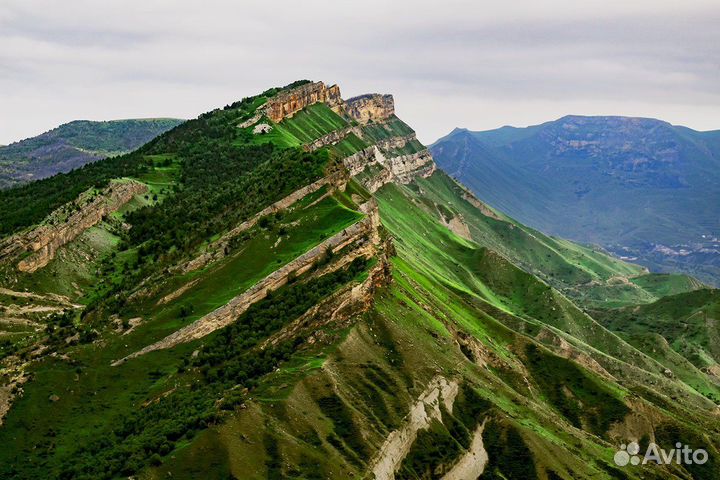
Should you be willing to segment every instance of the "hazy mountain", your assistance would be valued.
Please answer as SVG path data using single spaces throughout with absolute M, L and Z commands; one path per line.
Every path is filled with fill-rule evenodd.
M 159 118 L 155 119 L 137 119 L 106 121 L 92 121 L 82 120 L 70 122 L 37 136 L 20 141 L 7 146 L 0 146 L 0 189 L 30 181 L 45 178 L 61 172 L 65 172 L 102 158 L 130 152 L 164 132 L 180 124 L 184 120 L 174 119 Z
M 272 89 L 192 119 L 129 153 L 0 193 L 0 479 L 432 479 L 720 479 L 720 342 L 717 335 L 718 293 L 683 275 L 656 275 L 599 251 L 541 233 L 488 206 L 439 169 L 410 126 L 395 115 L 393 96 L 372 94 L 343 100 L 338 87 L 304 81 Z M 614 452 L 631 441 L 672 449 L 677 441 L 709 453 L 703 465 L 617 465 Z
M 457 129 L 431 146 L 431 150 L 441 168 L 470 187 L 481 199 L 525 223 L 548 233 L 587 243 L 598 244 L 622 257 L 645 265 L 656 271 L 685 271 L 717 285 L 720 279 L 720 131 L 701 132 L 646 118 L 568 116 L 558 120 L 525 128 L 504 127 L 496 130 L 479 132 Z

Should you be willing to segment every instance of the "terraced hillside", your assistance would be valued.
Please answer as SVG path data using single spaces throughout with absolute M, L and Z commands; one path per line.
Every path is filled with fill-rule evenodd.
M 436 168 L 431 156 L 394 112 L 392 96 L 374 94 L 343 100 L 338 87 L 304 81 L 270 90 L 191 120 L 132 153 L 2 193 L 0 256 L 0 417 L 0 478 L 366 478 L 370 479 L 583 478 L 718 478 L 720 391 L 713 323 L 715 293 L 687 277 L 656 275 L 593 250 L 534 231 L 488 207 Z M 708 451 L 710 460 L 702 465 L 617 466 L 612 459 L 619 445 L 634 441 L 672 446 L 677 440 Z M 661 324 L 634 323 L 633 314 L 647 318 L 662 312 Z M 675 320 L 697 326 L 689 335 L 671 327 Z M 645 339 L 673 346 L 648 350 Z

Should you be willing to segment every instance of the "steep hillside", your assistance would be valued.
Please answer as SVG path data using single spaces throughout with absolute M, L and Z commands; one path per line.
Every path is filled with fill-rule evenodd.
M 0 224 L 7 225 L 0 241 L 0 478 L 39 478 L 396 479 L 718 478 L 720 455 L 720 385 L 713 369 L 695 365 L 683 349 L 648 352 L 611 321 L 614 312 L 659 308 L 668 293 L 702 297 L 698 302 L 713 301 L 715 293 L 682 276 L 655 275 L 591 249 L 543 235 L 490 208 L 436 168 L 432 156 L 394 111 L 393 96 L 373 94 L 343 100 L 338 87 L 303 80 L 232 104 L 189 121 L 131 153 L 6 192 L 8 204 L 0 204 Z M 677 440 L 708 451 L 707 464 L 617 466 L 614 451 L 631 441 L 672 448 Z M 675 330 L 658 328 L 654 336 L 674 341 Z M 701 351 L 712 352 L 716 342 L 708 339 Z
M 471 188 L 482 200 L 527 224 L 547 233 L 587 243 L 598 244 L 622 258 L 639 263 L 657 272 L 686 272 L 716 286 L 720 280 L 720 226 L 717 207 L 720 203 L 720 137 L 717 132 L 699 132 L 651 119 L 616 117 L 590 117 L 568 116 L 555 121 L 525 128 L 505 127 L 478 133 L 457 128 L 430 148 L 441 168 Z
M 180 124 L 184 120 L 172 119 L 132 119 L 111 121 L 73 121 L 37 136 L 20 141 L 7 146 L 0 146 L 0 189 L 66 172 L 102 158 L 130 152 L 168 130 Z

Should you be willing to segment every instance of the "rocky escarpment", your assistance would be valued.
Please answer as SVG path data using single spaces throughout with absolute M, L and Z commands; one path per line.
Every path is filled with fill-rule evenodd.
M 268 101 L 262 110 L 270 119 L 276 123 L 310 105 L 320 102 L 327 104 L 338 113 L 357 122 L 361 126 L 351 125 L 328 133 L 302 146 L 307 151 L 314 151 L 320 148 L 338 143 L 351 134 L 364 140 L 363 127 L 369 123 L 389 125 L 393 120 L 398 121 L 394 115 L 394 100 L 391 94 L 365 94 L 345 100 L 341 99 L 339 87 L 335 85 L 328 87 L 322 82 L 313 82 L 282 92 Z M 414 133 L 397 134 L 389 127 L 386 132 L 391 132 L 390 136 L 377 140 L 375 144 L 345 158 L 344 163 L 352 175 L 356 175 L 372 165 L 378 165 L 384 169 L 362 183 L 372 191 L 391 181 L 408 183 L 417 176 L 427 177 L 435 171 L 435 164 L 429 151 L 419 144 L 406 151 L 411 153 L 398 154 L 398 150 L 408 146 L 411 142 L 418 143 Z M 247 125 L 260 118 L 257 114 L 242 125 Z
M 436 166 L 428 150 L 424 150 L 419 152 L 411 154 L 393 157 L 386 159 L 383 165 L 390 170 L 395 178 L 401 183 L 409 183 L 414 178 L 418 176 L 427 177 L 431 175 L 436 170 Z
M 432 379 L 426 388 L 411 408 L 404 425 L 389 434 L 376 456 L 372 462 L 372 471 L 376 480 L 391 480 L 395 479 L 395 473 L 408 453 L 416 438 L 419 431 L 429 428 L 432 420 L 442 422 L 442 415 L 441 404 L 447 412 L 452 413 L 454 401 L 459 389 L 459 385 L 457 381 L 438 376 Z
M 327 86 L 322 82 L 311 82 L 281 93 L 272 98 L 265 104 L 264 111 L 269 119 L 276 123 L 280 122 L 283 118 L 289 117 L 302 109 L 319 102 L 326 103 L 329 107 L 339 106 L 342 102 L 338 85 Z
M 323 82 L 312 82 L 285 91 L 268 100 L 262 109 L 263 113 L 271 120 L 276 123 L 315 103 L 324 103 L 339 112 L 343 112 L 361 124 L 366 124 L 370 122 L 382 122 L 394 115 L 394 100 L 392 95 L 386 94 L 367 94 L 344 100 L 341 97 L 339 85 L 326 86 Z M 238 126 L 245 128 L 252 125 L 260 119 L 260 115 L 256 115 Z
M 406 146 L 410 142 L 416 140 L 416 135 L 414 133 L 402 136 L 397 136 L 391 137 L 387 139 L 382 139 L 377 141 L 377 145 L 383 149 L 387 150 L 394 149 L 398 149 Z
M 116 211 L 132 199 L 135 195 L 147 192 L 147 185 L 133 181 L 113 182 L 101 192 L 87 191 L 82 194 L 74 201 L 62 207 L 50 215 L 43 224 L 26 233 L 16 235 L 11 237 L 0 245 L 0 259 L 12 258 L 30 252 L 28 256 L 19 261 L 17 267 L 20 271 L 31 273 L 47 265 L 54 257 L 59 248 L 72 241 L 89 228 L 97 224 L 106 216 Z
M 335 254 L 352 245 L 352 250 L 359 248 L 367 248 L 368 257 L 374 253 L 374 247 L 368 248 L 368 243 L 375 244 L 378 238 L 379 214 L 376 202 L 372 200 L 360 208 L 368 214 L 364 219 L 348 227 L 272 273 L 226 304 L 183 328 L 174 332 L 158 342 L 147 346 L 123 359 L 116 361 L 113 365 L 118 365 L 127 360 L 155 350 L 170 348 L 178 344 L 201 338 L 232 323 L 253 304 L 265 298 L 269 293 L 287 284 L 289 280 L 307 272 L 329 253 Z
M 345 101 L 345 110 L 350 116 L 361 124 L 365 124 L 371 121 L 376 122 L 381 122 L 391 117 L 394 113 L 394 100 L 392 95 L 386 94 L 367 94 L 351 98 Z
M 428 150 L 423 150 L 416 153 L 391 157 L 387 157 L 380 148 L 374 145 L 345 158 L 343 162 L 351 175 L 356 177 L 370 192 L 374 192 L 383 185 L 392 181 L 407 184 L 416 176 L 428 177 L 436 170 L 436 166 Z M 361 176 L 367 172 L 367 176 Z
M 359 138 L 363 138 L 362 130 L 356 126 L 350 126 L 345 128 L 331 132 L 321 137 L 310 143 L 303 146 L 304 150 L 309 151 L 314 151 L 325 146 L 336 144 L 342 140 L 351 133 L 355 134 Z

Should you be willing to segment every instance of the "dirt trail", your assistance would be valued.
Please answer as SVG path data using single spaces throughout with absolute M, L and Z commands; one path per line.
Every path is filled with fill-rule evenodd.
M 482 474 L 489 459 L 488 455 L 484 447 L 482 435 L 487 418 L 475 430 L 471 444 L 468 450 L 445 476 L 441 480 L 475 480 Z
M 372 471 L 376 480 L 394 480 L 395 472 L 409 451 L 417 436 L 418 430 L 427 429 L 433 420 L 441 420 L 440 402 L 442 401 L 446 409 L 451 412 L 458 389 L 458 383 L 453 380 L 449 381 L 443 377 L 437 376 L 431 380 L 429 384 L 411 408 L 404 426 L 390 433 L 372 462 Z

